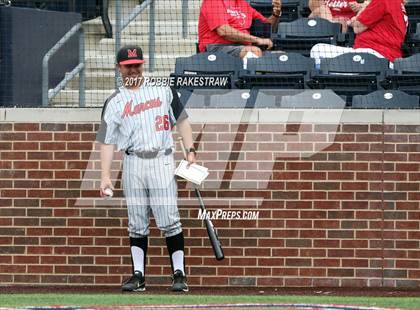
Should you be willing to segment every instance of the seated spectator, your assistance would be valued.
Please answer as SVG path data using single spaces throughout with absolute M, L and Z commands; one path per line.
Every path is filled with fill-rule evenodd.
M 387 58 L 391 63 L 397 58 L 402 57 L 402 47 L 407 29 L 408 21 L 404 5 L 405 0 L 392 0 L 388 1 L 378 0 L 371 0 L 371 2 L 349 21 L 348 25 L 353 27 L 356 37 L 353 48 L 341 47 L 325 44 L 316 44 L 311 50 L 311 57 L 315 59 L 318 65 L 320 62 L 320 58 L 331 58 L 349 52 L 368 52 L 382 58 Z
M 257 19 L 265 23 L 270 23 L 273 27 L 277 26 L 281 12 L 281 0 L 273 0 L 273 8 L 272 15 L 267 18 L 263 16 L 253 8 L 244 0 L 203 0 L 200 12 L 198 30 L 199 28 L 199 49 L 201 53 L 207 51 L 212 52 L 221 51 L 239 57 L 244 58 L 250 52 L 258 57 L 262 56 L 262 50 L 257 46 L 265 46 L 270 50 L 273 45 L 272 41 L 267 38 L 261 38 L 251 35 L 249 31 L 253 20 Z
M 367 0 L 363 4 L 359 3 L 355 0 L 309 0 L 309 7 L 311 11 L 310 17 L 314 18 L 318 17 L 326 19 L 332 22 L 341 23 L 343 32 L 347 32 L 347 22 L 359 12 L 367 3 Z

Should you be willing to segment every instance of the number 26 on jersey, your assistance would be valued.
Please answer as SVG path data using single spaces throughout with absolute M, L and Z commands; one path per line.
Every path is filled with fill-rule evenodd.
M 155 119 L 155 125 L 156 131 L 166 131 L 170 129 L 169 116 L 170 115 L 162 115 L 164 116 L 157 115 Z

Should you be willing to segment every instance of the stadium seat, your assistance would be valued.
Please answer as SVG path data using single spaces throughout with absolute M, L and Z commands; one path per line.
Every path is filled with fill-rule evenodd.
M 272 27 L 271 24 L 260 22 L 262 21 L 257 20 L 253 20 L 250 30 L 250 34 L 258 37 L 267 38 L 271 38 Z
M 325 58 L 321 59 L 321 66 L 319 71 L 314 70 L 308 83 L 309 86 L 314 89 L 331 89 L 341 96 L 346 96 L 348 105 L 351 103 L 351 96 L 356 95 L 363 95 L 382 88 L 380 82 L 384 80 L 385 73 L 389 67 L 388 59 L 379 58 L 371 54 L 365 53 L 348 53 L 332 58 Z
M 404 58 L 396 59 L 394 63 L 394 68 L 386 72 L 385 80 L 382 84 L 384 88 L 389 89 L 394 89 L 403 91 L 409 94 L 420 95 L 420 54 L 416 54 L 410 57 Z
M 317 18 L 314 19 L 310 18 L 302 18 L 295 21 L 287 23 L 279 23 L 278 32 L 273 34 L 272 37 L 275 49 L 278 49 L 290 52 L 300 53 L 305 56 L 309 56 L 311 48 L 318 43 L 323 43 L 337 45 L 344 45 L 346 36 L 341 31 L 341 24 L 337 23 L 332 23 L 325 19 Z
M 259 58 L 248 59 L 247 66 L 247 70 L 240 73 L 238 85 L 239 84 L 241 88 L 262 88 L 301 89 L 306 88 L 306 84 L 309 80 L 311 71 L 314 67 L 314 60 L 295 53 L 266 53 L 265 55 Z
M 311 14 L 311 11 L 309 7 L 309 0 L 301 0 L 300 5 L 300 16 L 306 18 Z
M 241 108 L 275 108 L 280 106 L 276 104 L 276 94 L 268 94 L 255 89 L 216 90 L 202 89 L 188 90 L 182 89 L 177 92 L 181 101 L 185 108 L 208 108 L 210 109 L 215 108 L 219 109 L 228 108 L 236 109 Z
M 195 84 L 192 86 L 175 85 L 175 87 L 189 89 L 204 88 L 233 88 L 238 78 L 239 73 L 243 67 L 243 63 L 241 59 L 222 52 L 212 53 L 208 52 L 193 55 L 189 57 L 180 57 L 176 59 L 175 68 L 175 73 L 170 75 L 177 80 L 182 79 L 200 78 L 217 77 L 222 78 L 227 82 L 222 85 L 214 85 L 213 87 L 209 87 L 208 84 L 203 85 Z
M 408 32 L 410 33 L 414 33 L 416 29 L 416 24 L 420 22 L 420 0 L 408 0 L 408 1 L 405 5 L 409 21 L 409 25 Z
M 181 102 L 184 108 L 211 108 L 211 96 L 217 94 L 223 94 L 231 90 L 226 89 L 221 90 L 207 89 L 187 89 L 181 88 L 177 90 Z
M 408 95 L 408 94 L 398 90 L 379 90 L 374 92 L 367 95 L 357 95 L 353 97 L 352 108 L 382 109 L 414 109 L 419 108 L 419 97 L 414 95 Z
M 270 0 L 251 0 L 249 2 L 252 7 L 263 15 L 263 16 L 268 17 L 271 15 L 272 9 L 272 1 Z
M 414 32 L 407 32 L 405 40 L 403 47 L 404 54 L 403 57 L 407 57 L 417 53 L 420 53 L 420 23 L 417 23 L 416 27 Z
M 345 108 L 346 104 L 345 100 L 336 94 L 331 90 L 306 90 L 302 92 L 293 96 L 283 96 L 280 104 L 282 108 L 298 108 L 302 109 L 313 108 L 336 109 L 340 109 Z
M 288 22 L 296 20 L 300 17 L 300 9 L 302 0 L 282 0 L 282 13 L 280 19 L 281 22 Z M 272 12 L 272 0 L 251 0 L 250 5 L 266 17 L 270 16 Z

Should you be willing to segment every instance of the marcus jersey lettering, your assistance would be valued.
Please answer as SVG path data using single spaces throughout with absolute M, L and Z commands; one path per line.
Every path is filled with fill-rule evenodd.
M 123 87 L 120 88 L 106 100 L 102 112 L 102 121 L 96 139 L 99 142 L 106 144 L 112 144 L 116 145 L 118 150 L 151 151 L 162 150 L 173 147 L 173 139 L 171 130 L 177 121 L 187 117 L 176 91 L 168 87 L 141 86 L 138 90 L 130 90 Z

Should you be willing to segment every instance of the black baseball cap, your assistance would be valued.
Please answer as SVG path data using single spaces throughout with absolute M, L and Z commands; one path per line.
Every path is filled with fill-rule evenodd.
M 118 64 L 122 65 L 135 64 L 140 64 L 144 63 L 143 54 L 142 49 L 138 46 L 132 45 L 130 46 L 125 46 L 120 49 L 117 54 L 116 60 Z

